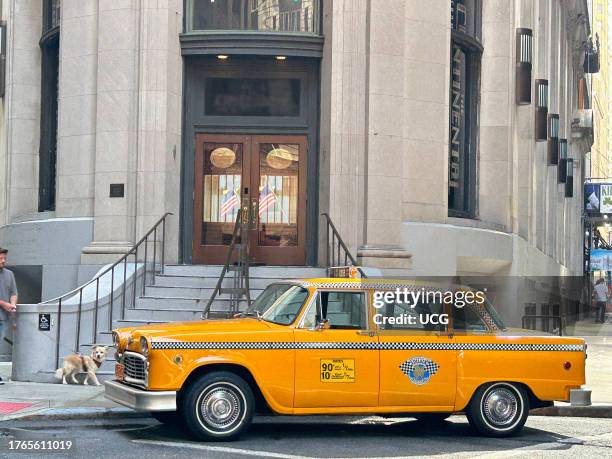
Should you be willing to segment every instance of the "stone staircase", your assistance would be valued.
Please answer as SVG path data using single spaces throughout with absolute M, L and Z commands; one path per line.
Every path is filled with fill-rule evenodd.
M 165 265 L 164 274 L 156 274 L 154 282 L 148 281 L 144 296 L 137 296 L 135 308 L 126 308 L 124 318 L 113 319 L 113 328 L 118 328 L 179 321 L 197 321 L 212 294 L 223 266 L 209 265 Z M 326 268 L 281 266 L 258 266 L 250 268 L 250 289 L 251 299 L 255 299 L 266 286 L 278 280 L 304 278 L 325 277 Z M 114 353 L 112 349 L 107 359 L 98 372 L 99 380 L 110 379 L 114 373 Z M 218 295 L 211 306 L 211 316 L 219 315 L 228 311 L 230 298 Z M 97 344 L 112 345 L 112 330 L 98 331 Z M 81 343 L 79 351 L 85 354 L 90 352 L 92 343 Z M 230 275 L 224 279 L 223 287 L 231 287 L 232 279 Z

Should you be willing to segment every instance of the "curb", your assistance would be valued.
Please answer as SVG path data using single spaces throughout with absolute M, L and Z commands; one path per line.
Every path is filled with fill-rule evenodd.
M 580 406 L 562 406 L 558 405 L 549 407 L 534 409 L 529 414 L 538 416 L 576 417 L 603 418 L 612 418 L 612 405 L 602 405 Z
M 77 408 L 60 408 L 46 409 L 33 414 L 27 414 L 23 416 L 12 418 L 13 421 L 50 420 L 93 419 L 101 419 L 116 418 L 127 419 L 152 418 L 147 412 L 140 412 L 127 408 L 103 408 L 95 407 L 87 408 L 79 407 Z M 534 409 L 529 412 L 531 416 L 569 417 L 612 418 L 612 405 L 572 406 L 567 406 L 556 406 Z
M 149 414 L 145 412 L 139 412 L 126 408 L 84 408 L 80 407 L 78 408 L 61 408 L 49 409 L 36 413 L 17 418 L 12 420 L 26 421 L 35 420 L 60 420 L 83 419 L 116 418 L 130 419 L 141 418 L 150 418 Z

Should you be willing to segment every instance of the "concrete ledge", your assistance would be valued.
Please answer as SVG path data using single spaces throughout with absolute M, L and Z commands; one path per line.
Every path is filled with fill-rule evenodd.
M 59 420 L 82 419 L 109 418 L 148 418 L 151 416 L 146 412 L 139 412 L 126 408 L 60 408 L 56 409 L 49 409 L 33 414 L 17 417 L 12 419 L 27 420 Z
M 602 405 L 581 406 L 561 405 L 557 405 L 550 407 L 534 409 L 530 411 L 530 415 L 537 416 L 549 416 L 572 417 L 606 418 L 612 418 L 612 404 L 600 404 Z
M 388 246 L 372 247 L 374 246 L 361 246 L 357 252 L 357 261 L 360 266 L 379 268 L 409 269 L 412 264 L 412 254 L 400 247 Z

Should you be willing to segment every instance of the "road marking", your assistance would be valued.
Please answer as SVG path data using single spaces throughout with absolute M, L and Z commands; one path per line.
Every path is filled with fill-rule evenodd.
M 136 443 L 160 446 L 168 446 L 173 447 L 186 448 L 232 454 L 239 454 L 257 457 L 265 457 L 283 459 L 315 459 L 315 458 L 304 456 L 299 456 L 288 454 L 277 453 L 264 451 L 250 450 L 240 448 L 236 448 L 204 445 L 200 444 L 174 442 L 151 440 L 130 440 L 135 443 Z
M 504 458 L 527 455 L 531 456 L 534 453 L 545 450 L 560 449 L 566 446 L 563 444 L 551 442 L 549 443 L 545 443 L 534 445 L 530 445 L 522 447 L 514 448 L 510 450 L 505 450 L 482 454 L 472 453 L 476 457 L 480 459 L 486 458 L 487 459 Z

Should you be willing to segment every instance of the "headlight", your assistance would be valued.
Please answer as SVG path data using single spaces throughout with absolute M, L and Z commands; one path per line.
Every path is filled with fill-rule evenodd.
M 120 351 L 120 341 L 119 336 L 117 332 L 112 332 L 112 338 L 113 346 L 117 349 L 115 350 Z
M 149 350 L 149 346 L 147 340 L 144 336 L 141 336 L 140 339 L 140 349 L 142 354 L 146 356 L 148 355 Z

